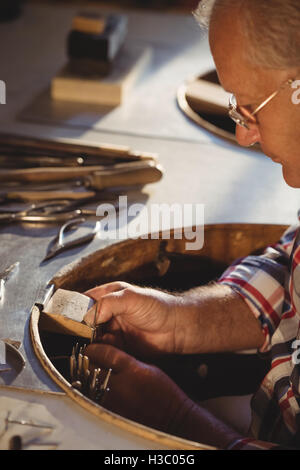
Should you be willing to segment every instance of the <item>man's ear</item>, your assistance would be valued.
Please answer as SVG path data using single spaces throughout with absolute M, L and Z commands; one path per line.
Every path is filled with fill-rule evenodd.
M 249 147 L 261 141 L 261 137 L 259 129 L 257 125 L 251 124 L 250 123 L 250 128 L 246 129 L 238 125 L 236 127 L 236 137 L 237 141 L 241 146 L 245 147 Z

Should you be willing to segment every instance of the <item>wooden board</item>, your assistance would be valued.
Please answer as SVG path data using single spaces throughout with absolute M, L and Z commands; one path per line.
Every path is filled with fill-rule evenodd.
M 132 48 L 123 50 L 118 61 L 116 61 L 112 70 L 111 74 L 106 77 L 96 76 L 87 77 L 74 74 L 67 63 L 60 72 L 52 79 L 51 90 L 51 95 L 53 100 L 58 100 L 85 103 L 96 104 L 103 106 L 118 106 L 123 103 L 128 96 L 132 87 L 145 70 L 150 61 L 151 55 L 151 48 L 131 47 Z
M 62 289 L 58 289 L 49 300 L 41 313 L 40 322 L 40 328 L 43 330 L 69 335 L 77 336 L 89 339 L 92 337 L 93 329 L 82 321 L 84 316 L 90 308 L 94 305 L 94 301 L 86 296 L 74 291 Z

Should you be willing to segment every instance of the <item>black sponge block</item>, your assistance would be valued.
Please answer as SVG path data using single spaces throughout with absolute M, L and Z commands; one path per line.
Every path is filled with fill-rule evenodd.
M 105 29 L 103 33 L 97 35 L 84 33 L 73 30 L 69 33 L 67 40 L 67 54 L 70 59 L 89 59 L 109 62 L 113 60 L 119 51 L 125 39 L 127 32 L 127 17 L 120 15 L 108 15 Z

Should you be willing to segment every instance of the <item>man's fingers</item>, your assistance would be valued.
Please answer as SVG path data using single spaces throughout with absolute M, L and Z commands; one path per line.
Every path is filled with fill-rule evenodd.
M 125 297 L 126 288 L 124 287 L 122 290 L 118 290 L 107 294 L 102 296 L 101 300 L 100 300 L 85 314 L 84 319 L 85 323 L 92 326 L 96 323 L 97 324 L 101 323 L 105 323 L 111 320 L 115 316 L 123 314 L 128 311 L 128 306 L 126 302 Z
M 109 283 L 96 287 L 85 292 L 84 294 L 95 300 L 96 302 L 90 310 L 85 314 L 84 319 L 85 323 L 93 327 L 95 324 L 107 322 L 111 319 L 113 315 L 108 310 L 105 317 L 100 309 L 102 305 L 102 301 L 103 297 L 111 293 L 121 291 L 128 287 L 129 284 L 121 281 Z
M 107 283 L 100 286 L 98 286 L 85 292 L 84 294 L 90 297 L 96 301 L 100 300 L 104 295 L 121 290 L 122 290 L 129 286 L 129 284 L 121 281 L 117 281 L 115 282 Z
M 105 369 L 112 369 L 113 373 L 117 373 L 121 371 L 126 367 L 130 367 L 130 363 L 135 361 L 135 359 L 124 352 L 111 345 L 94 343 L 87 346 L 85 353 L 89 358 L 92 363 L 96 366 Z
M 115 333 L 117 334 L 109 333 L 105 333 L 101 338 L 101 343 L 104 344 L 111 345 L 119 349 L 120 349 L 124 350 L 125 346 L 124 339 L 122 333 Z
M 93 327 L 94 326 L 98 323 L 100 323 L 99 318 L 99 312 L 100 302 L 96 302 L 88 311 L 84 316 L 84 318 L 83 319 L 86 324 Z

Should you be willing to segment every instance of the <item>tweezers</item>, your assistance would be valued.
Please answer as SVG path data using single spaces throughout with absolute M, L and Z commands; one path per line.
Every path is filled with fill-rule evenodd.
M 87 220 L 84 216 L 80 218 L 76 218 L 68 221 L 61 227 L 50 248 L 46 256 L 43 260 L 42 263 L 69 249 L 92 241 L 99 230 L 101 225 L 99 221 L 96 222 L 94 228 L 87 234 L 77 238 L 69 241 L 65 241 L 65 233 L 70 230 L 75 229 L 81 224 Z
M 96 213 L 96 210 L 80 209 L 76 209 L 76 205 L 80 205 L 80 201 L 71 201 L 64 200 L 60 201 L 50 201 L 32 204 L 26 209 L 19 211 L 0 210 L 0 224 L 5 224 L 15 222 L 45 223 L 53 223 L 69 221 L 84 215 L 87 216 L 91 216 L 95 217 Z

